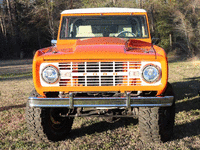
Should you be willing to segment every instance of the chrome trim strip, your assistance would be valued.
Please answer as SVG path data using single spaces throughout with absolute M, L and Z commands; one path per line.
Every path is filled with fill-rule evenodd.
M 67 107 L 71 108 L 76 107 L 162 107 L 160 106 L 164 107 L 171 106 L 173 102 L 174 98 L 173 96 L 155 97 L 130 97 L 130 94 L 127 94 L 127 97 L 86 97 L 80 98 L 82 97 L 77 97 L 73 98 L 73 94 L 70 93 L 70 97 L 68 98 L 51 98 L 29 97 L 29 98 L 28 102 L 30 107 Z M 130 99 L 130 103 L 129 101 Z

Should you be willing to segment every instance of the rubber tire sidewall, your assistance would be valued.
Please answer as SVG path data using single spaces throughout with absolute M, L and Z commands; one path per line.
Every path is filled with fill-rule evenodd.
M 171 137 L 173 133 L 174 122 L 175 116 L 175 97 L 172 106 L 168 107 L 139 107 L 139 128 L 142 142 L 145 143 L 164 142 L 168 141 Z M 168 83 L 166 91 L 164 92 L 164 96 L 174 96 L 174 93 L 171 84 Z M 169 113 L 169 116 L 167 120 L 163 117 L 164 113 L 165 112 Z
M 57 131 L 51 127 L 50 110 L 52 109 L 48 108 L 29 107 L 29 103 L 27 101 L 26 110 L 26 117 L 27 127 L 29 131 L 30 134 L 29 135 L 35 139 L 37 141 L 47 142 L 54 141 L 58 141 L 66 139 L 67 135 L 68 136 L 72 126 L 74 118 L 72 118 L 66 117 L 66 123 L 61 130 L 60 128 L 59 131 Z M 39 95 L 35 89 L 31 92 L 30 97 L 41 97 L 41 95 Z

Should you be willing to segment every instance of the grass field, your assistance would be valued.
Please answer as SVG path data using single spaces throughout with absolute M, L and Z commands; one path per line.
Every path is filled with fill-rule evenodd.
M 25 119 L 25 104 L 29 95 L 33 88 L 33 85 L 31 73 L 31 66 L 30 61 L 25 61 L 28 63 L 18 63 L 0 62 L 0 149 L 55 149 L 84 149 L 135 149 L 139 138 L 139 132 L 137 122 L 138 121 L 130 118 L 125 118 L 113 123 L 106 123 L 103 118 L 76 118 L 73 125 L 72 130 L 67 140 L 54 143 L 37 143 L 31 140 L 31 135 L 28 135 Z M 175 120 L 174 135 L 170 141 L 160 144 L 150 145 L 151 149 L 200 149 L 200 99 L 197 91 L 200 89 L 200 64 L 195 65 L 191 62 L 173 62 L 169 64 L 169 81 L 173 86 L 176 96 L 176 113 Z M 16 72 L 16 68 L 20 69 Z M 5 67 L 8 70 L 5 72 Z M 21 71 L 20 68 L 24 68 Z

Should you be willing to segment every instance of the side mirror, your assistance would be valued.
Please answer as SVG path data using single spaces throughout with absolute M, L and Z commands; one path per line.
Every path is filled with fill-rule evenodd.
M 51 44 L 55 46 L 57 44 L 57 40 L 51 40 Z
M 151 40 L 153 45 L 157 44 L 159 39 L 160 38 L 154 38 L 154 36 Z

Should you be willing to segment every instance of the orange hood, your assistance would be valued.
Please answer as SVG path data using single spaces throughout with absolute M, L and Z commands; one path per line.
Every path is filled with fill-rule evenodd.
M 138 40 L 128 40 L 130 41 L 121 38 L 109 37 L 100 37 L 96 38 L 78 39 L 72 46 L 66 45 L 57 45 L 56 47 L 52 47 L 48 50 L 45 52 L 43 54 L 44 59 L 74 59 L 82 59 L 80 60 L 89 59 L 107 59 L 105 60 L 114 59 L 136 59 L 142 56 L 143 58 L 147 57 L 151 57 L 155 59 L 155 51 L 152 47 L 152 45 L 153 44 Z

